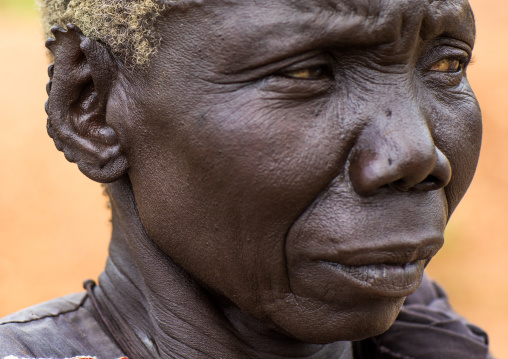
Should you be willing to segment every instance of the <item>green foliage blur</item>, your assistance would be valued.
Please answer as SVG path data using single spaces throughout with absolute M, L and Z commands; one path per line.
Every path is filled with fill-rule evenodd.
M 0 0 L 0 13 L 12 13 L 17 15 L 36 16 L 37 12 L 37 6 L 34 0 Z

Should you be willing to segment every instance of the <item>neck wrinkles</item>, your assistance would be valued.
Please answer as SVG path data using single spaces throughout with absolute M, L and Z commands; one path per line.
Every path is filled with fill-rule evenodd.
M 351 343 L 341 342 L 324 345 L 315 345 L 299 342 L 274 332 L 263 324 L 242 312 L 232 304 L 219 303 L 167 256 L 154 245 L 145 232 L 138 215 L 129 179 L 122 179 L 110 185 L 113 213 L 113 234 L 106 271 L 100 276 L 100 285 L 94 290 L 100 305 L 113 324 L 114 331 L 118 331 L 122 347 L 132 359 L 147 357 L 158 358 L 172 357 L 191 358 L 305 358 L 324 358 L 352 359 Z

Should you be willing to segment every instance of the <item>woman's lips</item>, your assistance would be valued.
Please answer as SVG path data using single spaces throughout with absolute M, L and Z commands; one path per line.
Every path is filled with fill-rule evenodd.
M 325 247 L 320 245 L 314 253 L 306 247 L 306 253 L 300 252 L 298 258 L 294 256 L 290 265 L 291 287 L 298 295 L 318 297 L 330 303 L 354 300 L 380 298 L 401 298 L 406 297 L 415 292 L 420 284 L 424 274 L 424 270 L 429 261 L 439 250 L 443 243 L 443 236 L 436 235 L 417 239 L 413 236 L 399 239 L 370 241 L 370 245 L 348 249 L 345 245 Z
M 368 267 L 372 265 L 383 265 L 399 267 L 415 263 L 421 260 L 425 261 L 425 266 L 440 249 L 444 241 L 442 236 L 430 237 L 413 243 L 395 242 L 389 245 L 385 245 L 374 247 L 363 247 L 354 249 L 338 248 L 331 250 L 327 253 L 318 253 L 311 255 L 311 259 L 319 261 L 340 264 L 349 267 Z
M 442 237 L 432 237 L 417 242 L 418 245 L 402 244 L 387 246 L 356 249 L 352 251 L 336 251 L 313 259 L 318 268 L 322 268 L 318 272 L 324 269 L 327 274 L 326 281 L 330 287 L 344 288 L 344 284 L 351 289 L 357 290 L 368 296 L 374 296 L 398 298 L 410 295 L 417 289 L 423 277 L 425 267 L 433 256 L 438 252 L 442 243 Z
M 372 294 L 393 297 L 401 297 L 409 295 L 415 291 L 421 282 L 426 264 L 429 260 L 421 259 L 410 263 L 398 264 L 384 264 L 358 265 L 346 265 L 338 263 L 328 262 L 320 262 L 329 267 L 335 274 L 349 281 L 358 285 L 363 290 Z

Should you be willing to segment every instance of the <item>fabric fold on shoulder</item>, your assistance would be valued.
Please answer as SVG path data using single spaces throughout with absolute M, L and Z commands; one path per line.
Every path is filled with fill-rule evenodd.
M 472 324 L 452 310 L 444 290 L 436 284 L 425 278 L 419 290 L 407 299 L 400 313 L 392 327 L 386 332 L 369 340 L 373 342 L 376 349 L 373 359 L 434 359 L 438 358 L 455 359 L 484 359 L 489 358 L 488 347 L 488 336 L 483 330 Z

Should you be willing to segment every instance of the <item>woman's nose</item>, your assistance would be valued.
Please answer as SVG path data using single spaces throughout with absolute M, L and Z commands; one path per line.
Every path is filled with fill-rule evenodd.
M 426 121 L 417 109 L 409 112 L 406 106 L 398 114 L 390 110 L 386 111 L 382 117 L 370 122 L 359 136 L 351 154 L 349 166 L 349 176 L 355 191 L 362 196 L 372 196 L 382 188 L 387 187 L 400 191 L 431 191 L 445 187 L 451 179 L 451 167 L 447 157 L 436 147 Z

